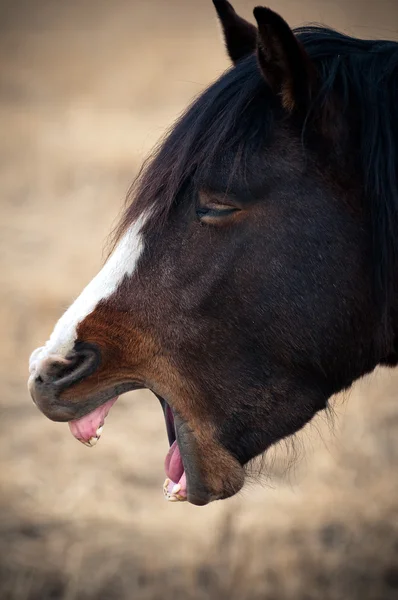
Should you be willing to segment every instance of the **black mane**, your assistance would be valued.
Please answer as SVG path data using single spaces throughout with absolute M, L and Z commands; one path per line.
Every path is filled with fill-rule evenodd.
M 387 303 L 398 261 L 398 42 L 356 39 L 324 27 L 308 26 L 294 31 L 317 67 L 321 83 L 321 90 L 314 102 L 322 103 L 338 91 L 342 112 L 348 114 L 355 109 L 359 117 L 360 127 L 359 150 L 364 186 L 364 208 L 368 211 L 373 234 L 375 273 L 378 292 L 383 296 L 383 301 Z M 228 148 L 236 148 L 241 163 L 245 164 L 245 155 L 253 150 L 265 137 L 270 128 L 273 111 L 264 109 L 274 101 L 258 69 L 255 56 L 249 56 L 224 74 L 202 94 L 193 103 L 173 127 L 159 147 L 144 165 L 127 198 L 127 206 L 116 235 L 116 240 L 142 211 L 151 207 L 156 213 L 148 225 L 160 228 L 185 181 L 192 178 L 194 182 L 205 176 L 217 157 Z
M 360 144 L 359 151 L 364 187 L 364 207 L 368 214 L 372 229 L 374 258 L 375 290 L 378 299 L 385 307 L 388 303 L 393 290 L 398 262 L 398 43 L 393 41 L 357 39 L 323 27 L 305 27 L 295 30 L 296 34 L 317 66 L 318 71 L 321 77 L 322 85 L 319 96 L 320 101 L 329 97 L 337 88 L 343 114 L 349 114 L 353 107 L 358 111 L 360 127 Z

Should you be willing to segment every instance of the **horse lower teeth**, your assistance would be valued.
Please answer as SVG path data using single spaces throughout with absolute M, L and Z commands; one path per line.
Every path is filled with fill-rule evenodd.
M 173 488 L 172 489 L 171 494 L 174 495 L 178 494 L 178 493 L 181 489 L 181 485 L 179 484 L 175 484 Z

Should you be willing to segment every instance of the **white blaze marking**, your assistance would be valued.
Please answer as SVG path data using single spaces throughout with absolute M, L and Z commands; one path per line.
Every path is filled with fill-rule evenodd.
M 126 276 L 131 276 L 135 269 L 143 250 L 143 236 L 141 232 L 143 226 L 148 216 L 148 212 L 139 218 L 127 231 L 101 270 L 84 289 L 80 295 L 59 320 L 45 346 L 35 349 L 30 358 L 30 369 L 31 373 L 36 371 L 41 361 L 50 355 L 65 356 L 73 348 L 77 335 L 77 326 L 94 310 L 98 303 L 112 295 L 117 289 Z

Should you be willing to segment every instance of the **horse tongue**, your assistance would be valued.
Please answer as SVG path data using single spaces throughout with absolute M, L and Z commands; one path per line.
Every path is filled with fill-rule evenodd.
M 186 476 L 178 443 L 175 441 L 170 448 L 165 460 L 165 469 L 167 477 L 164 483 L 163 489 L 165 497 L 170 501 L 183 501 L 187 499 L 187 487 Z
M 97 442 L 101 435 L 104 421 L 115 401 L 116 403 L 117 397 L 115 397 L 81 418 L 76 420 L 71 421 L 68 423 L 70 430 L 74 437 L 86 445 L 90 447 L 94 446 Z

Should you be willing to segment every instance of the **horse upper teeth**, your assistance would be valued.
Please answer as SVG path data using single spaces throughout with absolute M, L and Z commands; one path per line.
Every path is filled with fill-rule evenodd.
M 96 431 L 96 436 L 98 439 L 101 435 L 103 431 L 103 426 L 100 426 Z

